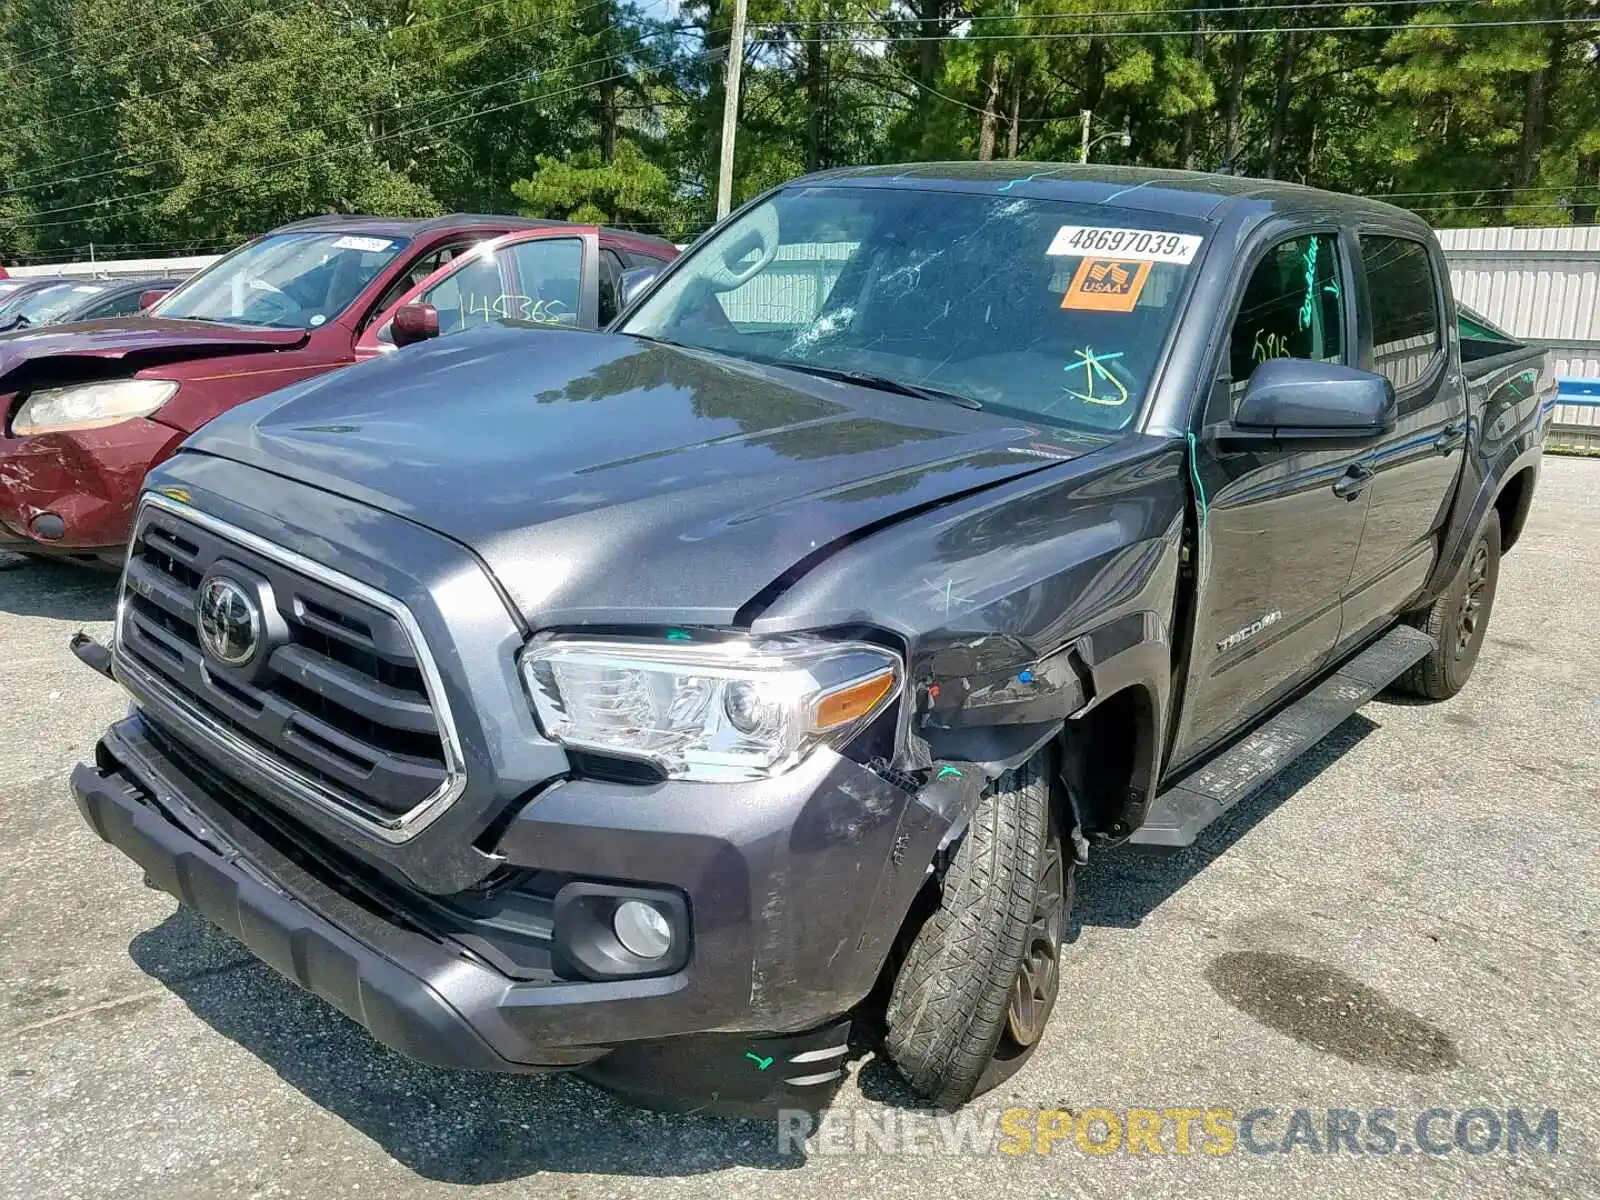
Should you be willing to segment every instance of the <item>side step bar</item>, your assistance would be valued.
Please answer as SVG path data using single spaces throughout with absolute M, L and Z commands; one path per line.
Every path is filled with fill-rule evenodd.
M 1260 788 L 1433 649 L 1435 643 L 1419 629 L 1399 624 L 1291 705 L 1273 716 L 1243 739 L 1155 797 L 1145 823 L 1129 839 L 1134 843 L 1173 847 L 1189 846 L 1205 826 Z

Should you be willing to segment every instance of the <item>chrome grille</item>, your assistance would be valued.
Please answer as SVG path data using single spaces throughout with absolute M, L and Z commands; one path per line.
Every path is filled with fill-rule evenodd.
M 230 750 L 243 750 L 308 799 L 373 827 L 390 841 L 410 837 L 460 792 L 465 777 L 436 675 L 410 614 L 399 602 L 347 577 L 160 496 L 147 496 L 134 527 L 119 611 L 116 650 L 119 666 L 135 668 L 131 684 L 152 683 Z M 232 668 L 205 652 L 195 602 L 201 582 L 214 574 L 247 581 L 261 601 L 267 633 L 257 657 L 244 668 Z

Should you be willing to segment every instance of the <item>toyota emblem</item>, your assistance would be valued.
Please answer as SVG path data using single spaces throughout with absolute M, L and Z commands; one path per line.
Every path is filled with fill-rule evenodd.
M 202 581 L 197 597 L 198 632 L 201 645 L 209 656 L 228 666 L 241 667 L 249 663 L 256 654 L 261 640 L 262 616 L 256 602 L 243 586 L 224 576 L 214 576 Z

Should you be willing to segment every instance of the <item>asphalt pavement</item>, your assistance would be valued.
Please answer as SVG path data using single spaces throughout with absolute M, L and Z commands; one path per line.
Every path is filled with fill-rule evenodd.
M 67 794 L 66 775 L 127 703 L 117 688 L 79 665 L 66 648 L 73 630 L 107 635 L 115 581 L 71 567 L 31 564 L 0 572 L 0 1171 L 0 1197 L 434 1197 L 885 1197 L 1383 1197 L 1600 1195 L 1600 945 L 1600 461 L 1549 458 L 1526 535 L 1506 559 L 1484 653 L 1466 691 L 1443 705 L 1369 703 L 1280 781 L 1179 855 L 1105 854 L 1086 872 L 1064 991 L 1041 1050 L 1020 1074 L 970 1108 L 966 1127 L 922 1115 L 882 1063 L 859 1063 L 823 1132 L 782 1145 L 774 1125 L 639 1113 L 568 1077 L 502 1078 L 428 1069 L 401 1058 L 141 881 L 140 871 L 83 826 Z M 1171 1109 L 1216 1113 L 1233 1136 L 1180 1147 Z M 1162 1154 L 1121 1134 L 1134 1108 L 1156 1110 Z M 1393 1109 L 1394 1147 L 1340 1123 Z M 1509 1154 L 1510 1110 L 1543 1129 Z

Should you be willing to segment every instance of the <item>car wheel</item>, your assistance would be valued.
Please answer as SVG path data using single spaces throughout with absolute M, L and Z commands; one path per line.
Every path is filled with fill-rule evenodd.
M 1434 639 L 1436 648 L 1401 676 L 1394 685 L 1397 691 L 1432 700 L 1443 700 L 1456 694 L 1468 680 L 1480 652 L 1496 592 L 1501 545 L 1498 513 L 1491 509 L 1468 550 L 1465 562 L 1453 584 L 1428 607 L 1410 615 L 1406 619 Z
M 1051 812 L 1047 753 L 1042 752 L 1020 768 L 1002 775 L 983 795 L 946 874 L 939 903 L 916 932 L 894 977 L 886 1009 L 884 1047 L 890 1060 L 913 1088 L 934 1105 L 951 1110 L 1013 1073 L 1037 1046 L 1059 991 L 1061 950 L 1074 877 Z

